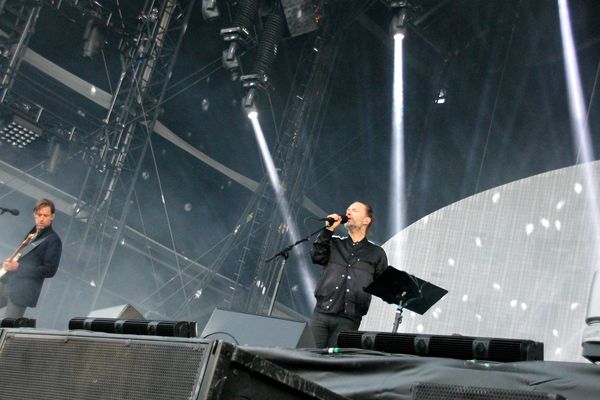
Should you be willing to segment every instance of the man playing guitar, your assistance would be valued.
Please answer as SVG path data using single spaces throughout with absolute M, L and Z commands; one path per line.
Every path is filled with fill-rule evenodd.
M 41 199 L 36 202 L 34 210 L 35 225 L 27 235 L 15 253 L 4 262 L 0 271 L 0 308 L 6 307 L 5 318 L 17 318 L 23 316 L 27 307 L 36 307 L 45 278 L 53 277 L 58 269 L 62 250 L 62 244 L 60 238 L 52 228 L 52 222 L 55 216 L 55 207 L 53 201 L 46 199 Z

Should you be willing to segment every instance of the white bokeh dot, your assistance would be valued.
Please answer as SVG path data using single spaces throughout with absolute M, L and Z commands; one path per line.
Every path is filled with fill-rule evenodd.
M 534 229 L 534 225 L 530 223 L 526 225 L 525 229 L 526 233 L 528 236 L 532 233 Z

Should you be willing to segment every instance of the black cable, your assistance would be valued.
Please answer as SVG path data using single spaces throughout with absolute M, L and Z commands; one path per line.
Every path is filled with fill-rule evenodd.
M 228 336 L 234 341 L 236 345 L 239 345 L 239 343 L 235 337 L 231 334 L 227 332 L 221 331 L 215 331 L 217 332 L 213 332 L 202 337 L 200 338 L 202 339 L 206 339 L 213 335 L 220 334 Z

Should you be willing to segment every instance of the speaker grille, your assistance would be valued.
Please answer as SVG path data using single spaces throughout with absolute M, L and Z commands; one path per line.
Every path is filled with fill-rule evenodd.
M 385 335 L 377 334 L 375 340 L 375 347 L 372 349 L 385 349 L 385 351 L 392 353 L 397 353 L 410 354 L 414 352 L 415 344 L 414 337 L 394 337 L 389 335 Z
M 114 399 L 190 399 L 194 391 L 206 345 L 202 343 L 184 343 L 141 340 L 78 337 L 8 333 L 0 353 L 0 399 L 77 399 L 81 400 Z
M 411 400 L 444 400 L 448 399 L 461 400 L 562 400 L 566 399 L 559 395 L 545 393 L 516 390 L 465 386 L 425 383 L 419 383 L 411 387 Z

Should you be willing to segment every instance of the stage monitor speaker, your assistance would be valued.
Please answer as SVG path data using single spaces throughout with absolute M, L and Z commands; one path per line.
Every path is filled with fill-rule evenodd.
M 444 400 L 448 399 L 481 400 L 566 400 L 566 398 L 557 394 L 552 394 L 536 391 L 512 390 L 501 388 L 474 387 L 469 386 L 427 383 L 417 383 L 411 387 L 411 400 Z
M 146 321 L 109 318 L 75 317 L 70 320 L 68 326 L 69 330 L 73 330 L 80 329 L 97 332 L 125 334 L 142 335 L 177 337 L 197 337 L 197 327 L 195 321 Z
M 19 317 L 21 318 L 5 318 L 0 321 L 0 328 L 36 328 L 36 319 L 34 319 Z
M 307 323 L 290 320 L 236 312 L 219 309 L 215 309 L 200 336 L 201 338 L 209 340 L 220 339 L 234 344 L 269 347 L 300 348 L 314 347 L 314 341 Z
M 342 397 L 287 370 L 226 342 L 192 339 L 139 336 L 82 332 L 63 332 L 26 329 L 5 329 L 0 331 L 0 399 L 23 400 L 37 399 L 52 400 L 130 400 L 172 400 L 269 399 L 342 400 Z
M 474 359 L 505 362 L 536 360 L 543 360 L 544 343 L 528 340 L 459 336 L 454 336 L 376 332 L 359 332 L 342 332 L 338 335 L 337 346 L 341 348 L 359 348 L 380 351 L 390 353 L 398 353 L 434 357 L 464 359 Z
M 115 306 L 96 310 L 95 310 L 90 313 L 87 317 L 96 318 L 111 318 L 133 320 L 145 320 L 143 316 L 132 306 L 128 304 L 123 304 Z

